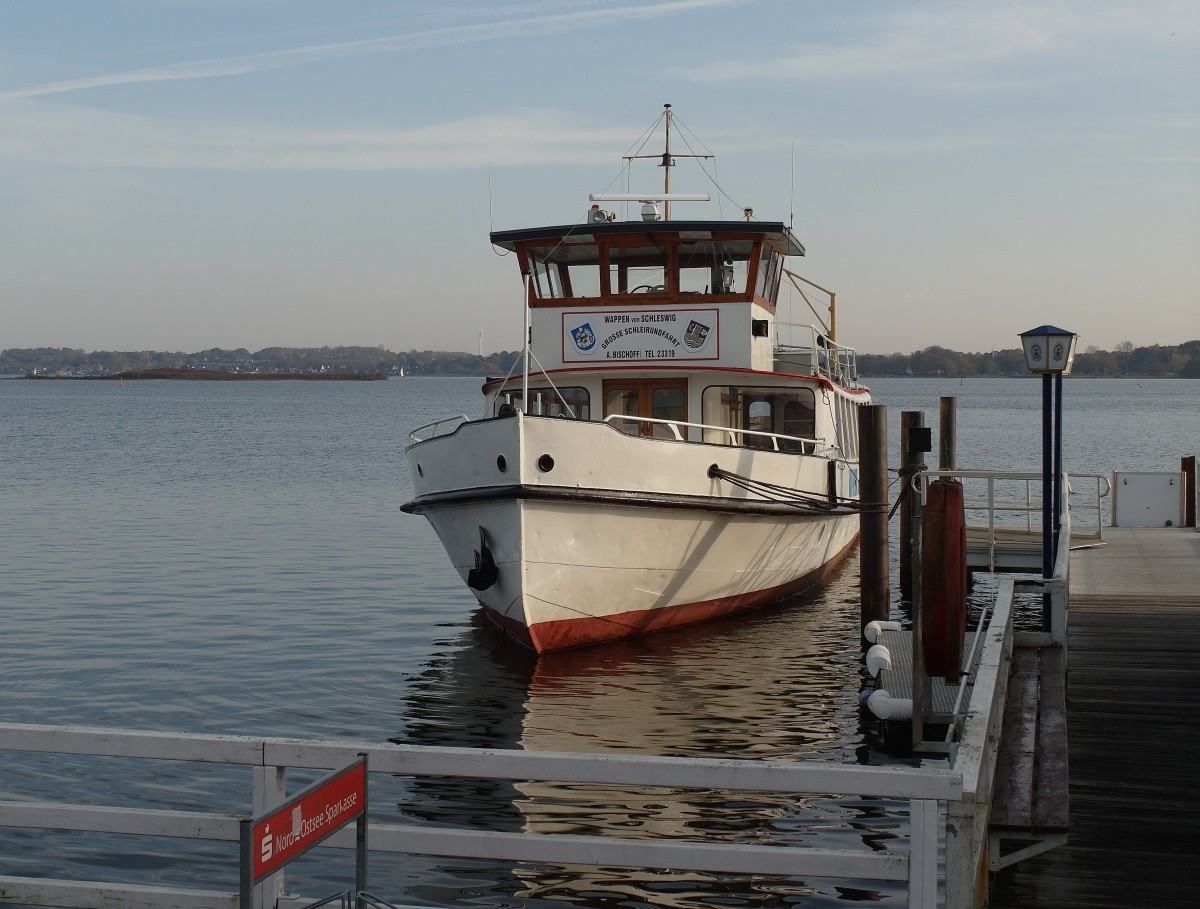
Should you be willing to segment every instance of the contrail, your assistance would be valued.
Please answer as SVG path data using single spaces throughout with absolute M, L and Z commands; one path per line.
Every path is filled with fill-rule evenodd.
M 228 57 L 197 60 L 44 84 L 0 93 L 0 102 L 128 84 L 227 77 L 336 59 L 516 37 L 541 36 L 611 23 L 664 17 L 699 9 L 741 4 L 748 0 L 669 0 L 651 4 L 634 4 L 518 19 L 439 28 L 405 34 L 292 48 Z

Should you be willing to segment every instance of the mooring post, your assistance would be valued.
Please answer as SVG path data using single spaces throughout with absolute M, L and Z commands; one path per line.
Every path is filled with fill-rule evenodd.
M 944 396 L 940 398 L 939 417 L 939 470 L 955 470 L 957 466 L 956 461 L 956 396 Z
M 912 697 L 911 742 L 914 751 L 919 751 L 924 741 L 925 720 L 932 714 L 932 684 L 926 672 L 923 637 L 924 619 L 923 588 L 924 538 L 924 504 L 923 497 L 925 490 L 921 489 L 913 498 L 912 526 L 913 530 L 914 552 L 911 610 L 912 630 L 912 651 L 911 658 L 912 672 L 911 693 Z
M 924 469 L 924 454 L 930 450 L 926 440 L 929 433 L 922 432 L 924 428 L 924 411 L 902 411 L 901 416 L 901 487 L 898 493 L 900 500 L 899 547 L 899 583 L 902 599 L 912 601 L 914 563 L 913 558 L 913 498 L 916 494 L 912 482 L 912 475 Z
M 1184 476 L 1184 491 L 1185 495 L 1184 520 L 1183 526 L 1189 528 L 1195 528 L 1197 524 L 1196 506 L 1197 502 L 1197 480 L 1196 457 L 1195 455 L 1181 457 L 1181 471 Z
M 861 629 L 871 621 L 888 619 L 890 604 L 888 537 L 887 472 L 887 410 L 885 405 L 866 405 L 857 408 L 860 445 L 860 536 L 860 569 Z

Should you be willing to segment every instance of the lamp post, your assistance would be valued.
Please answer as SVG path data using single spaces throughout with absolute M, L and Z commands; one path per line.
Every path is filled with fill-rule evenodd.
M 1073 364 L 1077 334 L 1049 325 L 1044 325 L 1021 333 L 1027 369 L 1042 376 L 1043 418 L 1043 578 L 1051 578 L 1059 540 L 1062 491 L 1062 377 L 1070 373 Z M 1050 615 L 1047 609 L 1043 616 L 1044 631 L 1050 631 Z

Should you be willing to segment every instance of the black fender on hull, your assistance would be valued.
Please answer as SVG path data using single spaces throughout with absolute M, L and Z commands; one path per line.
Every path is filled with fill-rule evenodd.
M 493 586 L 498 580 L 499 570 L 492 552 L 488 543 L 485 529 L 480 525 L 480 548 L 474 552 L 475 558 L 475 567 L 468 572 L 467 583 L 470 588 L 477 591 L 483 591 Z

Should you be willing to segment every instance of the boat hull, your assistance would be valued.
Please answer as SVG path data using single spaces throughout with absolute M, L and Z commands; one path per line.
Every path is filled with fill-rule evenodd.
M 515 638 L 541 653 L 626 638 L 714 619 L 785 598 L 817 582 L 847 553 L 857 537 L 858 516 L 840 511 L 819 514 L 791 503 L 765 500 L 709 475 L 710 465 L 749 471 L 799 489 L 816 491 L 829 482 L 828 460 L 797 455 L 631 437 L 604 425 L 523 417 L 464 424 L 458 432 L 411 446 L 409 453 L 419 494 L 405 509 L 426 515 L 462 578 L 470 584 L 486 613 Z M 553 451 L 553 470 L 542 470 L 545 456 Z

